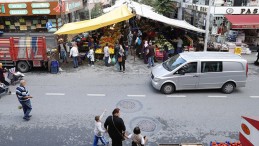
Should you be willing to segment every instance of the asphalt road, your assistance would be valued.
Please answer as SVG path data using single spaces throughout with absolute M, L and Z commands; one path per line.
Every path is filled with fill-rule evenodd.
M 150 70 L 140 62 L 133 63 L 129 58 L 126 73 L 117 72 L 113 66 L 108 68 L 98 64 L 94 67 L 83 66 L 78 69 L 73 69 L 65 68 L 65 71 L 59 74 L 50 74 L 40 71 L 36 71 L 27 73 L 25 78 L 28 83 L 28 87 L 33 97 L 32 102 L 33 107 L 31 120 L 27 122 L 22 119 L 22 110 L 18 109 L 19 104 L 15 95 L 9 95 L 3 96 L 0 100 L 0 146 L 43 146 L 47 145 L 64 146 L 91 146 L 93 139 L 94 115 L 100 115 L 105 108 L 107 112 L 103 119 L 110 115 L 112 111 L 115 107 L 119 107 L 122 113 L 121 117 L 123 118 L 128 132 L 132 133 L 134 126 L 139 125 L 142 129 L 142 133 L 149 138 L 148 146 L 156 146 L 163 143 L 202 143 L 208 146 L 210 141 L 237 141 L 240 125 L 242 115 L 251 116 L 259 116 L 259 101 L 258 82 L 259 68 L 251 64 L 249 67 L 249 75 L 246 88 L 238 88 L 235 92 L 229 95 L 223 94 L 217 90 L 189 91 L 183 91 L 170 95 L 164 95 L 152 88 L 150 81 Z M 130 146 L 130 140 L 124 142 L 125 146 Z M 11 90 L 15 91 L 15 86 L 11 86 Z

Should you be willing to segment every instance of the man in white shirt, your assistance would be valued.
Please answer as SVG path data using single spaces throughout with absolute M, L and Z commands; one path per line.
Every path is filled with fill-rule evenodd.
M 77 68 L 78 66 L 78 56 L 79 52 L 78 54 L 78 48 L 76 44 L 76 42 L 73 42 L 72 44 L 73 46 L 70 51 L 70 57 L 74 58 L 73 59 L 74 68 Z
M 106 45 L 104 48 L 104 52 L 105 62 L 105 66 L 109 67 L 108 61 L 110 56 L 108 44 L 107 42 Z

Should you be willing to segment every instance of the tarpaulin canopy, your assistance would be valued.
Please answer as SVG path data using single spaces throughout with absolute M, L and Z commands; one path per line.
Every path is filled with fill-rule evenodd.
M 77 22 L 71 23 L 66 24 L 63 26 L 57 31 L 53 34 L 59 34 L 57 35 L 66 34 L 76 34 L 93 30 L 99 29 L 99 28 L 114 24 L 122 21 L 127 20 L 134 16 L 128 9 L 129 8 L 125 5 L 121 5 L 120 7 L 116 8 L 108 13 L 94 19 Z
M 127 5 L 135 11 L 137 15 L 150 19 L 164 23 L 172 26 L 186 29 L 198 32 L 205 33 L 205 30 L 198 28 L 190 24 L 183 20 L 169 19 L 171 18 L 166 17 L 155 12 L 154 11 L 152 7 L 135 2 L 134 1 L 120 0 L 121 1 L 117 1 L 115 5 L 109 8 L 104 9 L 104 12 L 108 12 L 126 3 Z
M 225 16 L 228 20 L 229 21 L 232 23 L 232 29 L 259 29 L 259 15 L 225 15 Z

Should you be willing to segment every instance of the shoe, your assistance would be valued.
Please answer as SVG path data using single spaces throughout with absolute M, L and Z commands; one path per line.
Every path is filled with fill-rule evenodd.
M 125 73 L 125 71 L 122 72 Z
M 23 117 L 24 120 L 29 121 L 31 119 L 28 117 Z
M 29 118 L 33 116 L 31 115 L 28 116 Z

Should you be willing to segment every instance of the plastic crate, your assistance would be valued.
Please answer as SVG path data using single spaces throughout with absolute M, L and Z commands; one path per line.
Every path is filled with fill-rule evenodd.
M 59 71 L 59 67 L 51 66 L 51 73 L 53 74 L 57 74 Z

